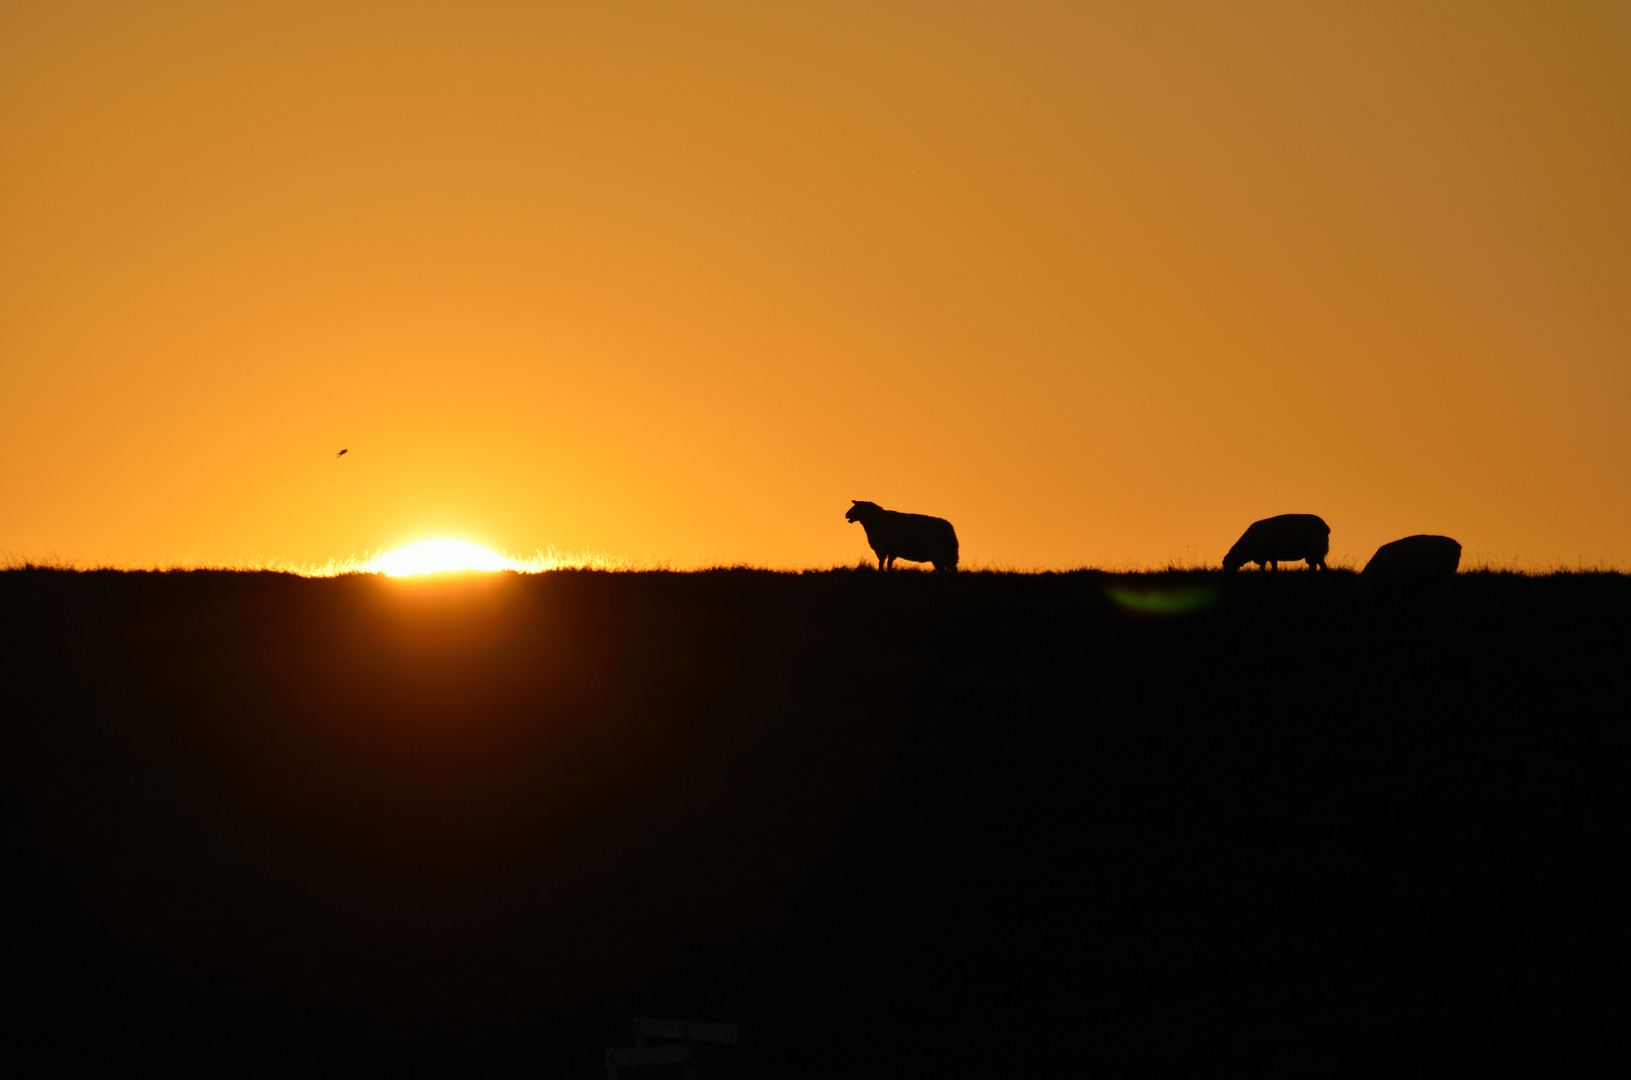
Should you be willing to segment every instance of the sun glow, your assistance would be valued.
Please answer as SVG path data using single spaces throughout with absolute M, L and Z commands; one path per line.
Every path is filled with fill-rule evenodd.
M 373 562 L 373 569 L 391 576 L 399 576 L 468 570 L 491 571 L 521 569 L 514 561 L 473 543 L 446 539 L 434 539 L 411 544 L 380 556 Z
M 190 562 L 167 564 L 166 569 L 229 568 L 243 570 L 266 570 L 318 577 L 379 573 L 400 576 L 464 569 L 477 570 L 508 570 L 528 574 L 567 569 L 606 571 L 632 571 L 670 568 L 667 563 L 643 561 L 594 549 L 570 550 L 554 548 L 538 549 L 531 556 L 495 553 L 478 545 L 455 541 L 440 540 L 422 542 L 390 552 L 380 550 L 369 554 L 330 559 L 322 563 L 299 563 L 261 558 L 237 562 L 226 566 Z M 423 560 L 418 553 L 429 545 L 451 545 L 459 549 L 458 557 L 445 564 L 431 557 L 433 551 L 426 551 Z

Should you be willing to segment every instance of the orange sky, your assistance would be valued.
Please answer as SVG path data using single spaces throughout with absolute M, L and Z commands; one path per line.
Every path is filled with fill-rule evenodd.
M 831 565 L 868 553 L 842 515 L 853 497 L 954 520 L 967 564 L 1026 567 L 1217 560 L 1249 521 L 1278 512 L 1318 512 L 1332 524 L 1333 562 L 1362 561 L 1379 543 L 1419 531 L 1457 536 L 1470 562 L 1631 564 L 1631 9 L 1620 3 L 1309 4 L 593 3 L 50 3 L 0 8 L 0 554 L 141 566 L 177 559 L 321 561 L 442 535 L 515 551 L 587 548 L 677 564 Z

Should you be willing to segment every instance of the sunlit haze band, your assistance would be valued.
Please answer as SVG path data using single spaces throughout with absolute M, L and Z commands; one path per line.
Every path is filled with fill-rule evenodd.
M 373 569 L 391 576 L 403 576 L 428 573 L 470 570 L 493 571 L 524 568 L 518 561 L 502 556 L 476 544 L 464 541 L 445 539 L 434 539 L 411 544 L 374 559 Z
M 261 558 L 227 563 L 184 559 L 149 567 L 156 570 L 216 570 L 284 572 L 310 577 L 331 577 L 348 574 L 382 574 L 393 577 L 443 573 L 508 571 L 530 574 L 562 569 L 585 569 L 609 571 L 666 568 L 664 564 L 619 557 L 596 551 L 537 550 L 531 556 L 514 556 L 467 541 L 439 538 L 412 543 L 393 550 L 311 563 Z M 74 562 L 22 560 L 4 564 L 14 568 L 37 565 L 79 569 L 97 568 Z

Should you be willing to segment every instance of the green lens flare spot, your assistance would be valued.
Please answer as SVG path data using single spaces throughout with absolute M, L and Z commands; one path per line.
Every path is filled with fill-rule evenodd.
M 1209 607 L 1221 597 L 1222 589 L 1217 586 L 1135 589 L 1108 585 L 1105 593 L 1119 608 L 1144 614 L 1167 615 L 1187 613 Z

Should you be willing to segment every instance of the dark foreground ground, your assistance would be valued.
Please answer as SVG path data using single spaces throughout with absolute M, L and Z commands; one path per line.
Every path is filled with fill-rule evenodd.
M 1365 1062 L 1391 1074 L 1459 1072 L 1476 1055 L 1539 1068 L 1618 1049 L 1628 1001 L 1625 868 L 1631 819 L 1626 693 L 1631 580 L 1619 575 L 1461 575 L 1447 595 L 1368 603 L 1351 573 L 1050 575 L 718 572 L 311 580 L 273 574 L 0 572 L 0 781 L 8 1058 L 44 1050 L 55 1074 L 86 1062 L 106 1073 L 601 1076 L 600 1050 L 628 1043 L 634 1014 L 737 1021 L 744 1044 L 703 1058 L 707 1076 L 1032 1075 L 1298 1069 Z M 1143 614 L 1114 603 L 1109 587 L 1132 589 L 1134 606 L 1193 610 Z

